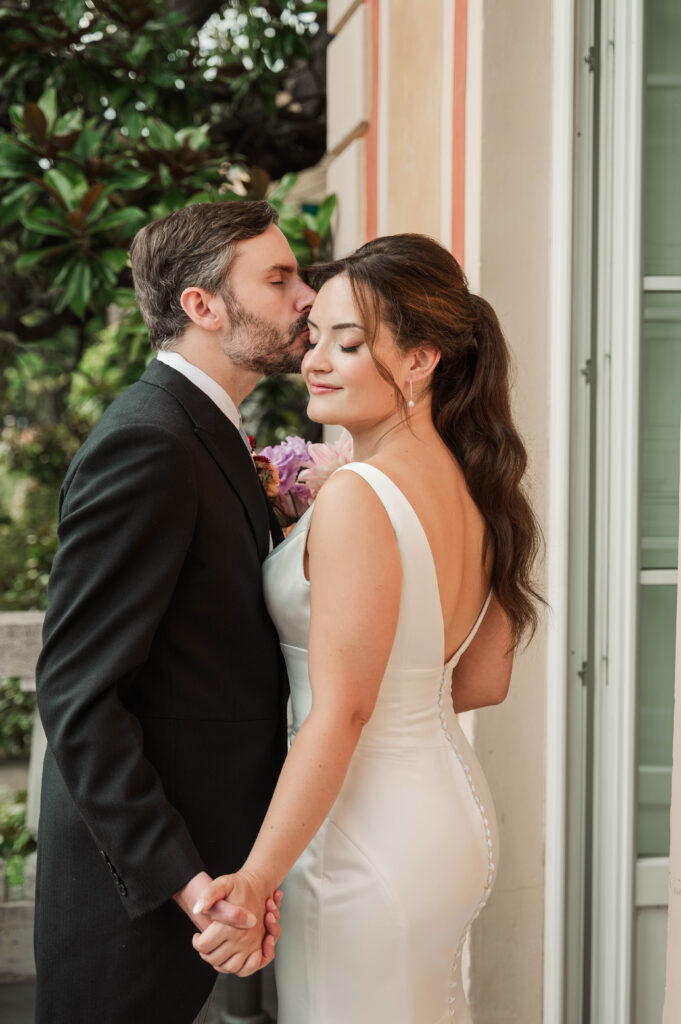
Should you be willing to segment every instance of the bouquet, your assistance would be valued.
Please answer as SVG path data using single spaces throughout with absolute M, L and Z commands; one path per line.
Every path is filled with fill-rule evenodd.
M 308 442 L 297 436 L 289 436 L 280 444 L 266 447 L 253 455 L 255 466 L 265 490 L 273 505 L 278 520 L 283 528 L 290 528 L 312 504 L 324 482 L 336 469 L 352 460 L 352 440 L 348 431 L 344 431 L 340 439 L 334 444 Z

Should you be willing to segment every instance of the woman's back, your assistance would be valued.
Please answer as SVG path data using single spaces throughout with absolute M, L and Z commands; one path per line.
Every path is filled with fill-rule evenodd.
M 368 462 L 390 477 L 412 506 L 427 538 L 435 568 L 445 636 L 445 661 L 449 659 L 465 640 L 477 618 L 490 589 L 490 553 L 484 553 L 485 521 L 470 495 L 462 470 L 434 430 L 425 442 L 423 438 L 410 438 L 396 450 L 389 447 Z

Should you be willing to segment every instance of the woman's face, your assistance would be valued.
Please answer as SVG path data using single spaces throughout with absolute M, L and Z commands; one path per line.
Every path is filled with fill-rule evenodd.
M 366 341 L 360 314 L 355 304 L 350 284 L 345 275 L 338 275 L 325 283 L 315 298 L 308 320 L 310 346 L 303 360 L 301 371 L 310 394 L 307 414 L 315 422 L 343 425 L 352 432 L 368 428 L 389 418 L 398 410 L 394 387 L 379 374 Z M 408 358 L 398 351 L 387 328 L 381 324 L 374 347 L 375 355 L 390 372 L 397 385 L 405 392 Z

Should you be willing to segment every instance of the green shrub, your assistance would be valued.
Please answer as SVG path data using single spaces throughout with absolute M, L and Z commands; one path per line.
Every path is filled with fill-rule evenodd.
M 35 706 L 35 695 L 21 690 L 19 680 L 8 678 L 0 679 L 0 759 L 11 757 L 25 757 L 29 756 Z M 0 815 L 0 830 L 2 827 L 2 819 Z
M 23 883 L 23 864 L 19 872 L 16 858 L 22 859 L 35 850 L 36 846 L 35 840 L 26 826 L 26 791 L 22 790 L 11 798 L 0 801 L 0 857 L 6 861 L 8 866 L 8 882 L 12 885 Z

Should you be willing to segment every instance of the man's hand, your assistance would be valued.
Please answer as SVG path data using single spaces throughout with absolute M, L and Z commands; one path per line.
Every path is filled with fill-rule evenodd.
M 212 923 L 202 934 L 194 936 L 193 945 L 200 955 L 220 973 L 234 973 L 244 978 L 273 961 L 276 943 L 281 933 L 279 922 L 279 911 L 282 893 L 278 890 L 269 897 L 267 884 L 242 871 L 234 875 L 220 877 L 206 886 L 193 910 L 203 918 L 209 916 Z M 232 925 L 233 913 L 233 901 L 261 918 L 259 923 L 250 934 L 235 931 Z
M 206 913 L 202 913 L 198 905 L 201 897 L 212 883 L 210 876 L 205 872 L 201 872 L 195 876 L 180 890 L 174 894 L 174 900 L 193 922 L 202 933 L 212 923 L 212 917 Z M 254 927 L 256 923 L 256 916 L 245 909 L 233 903 L 228 904 L 220 902 L 221 921 L 237 929 L 249 929 Z

